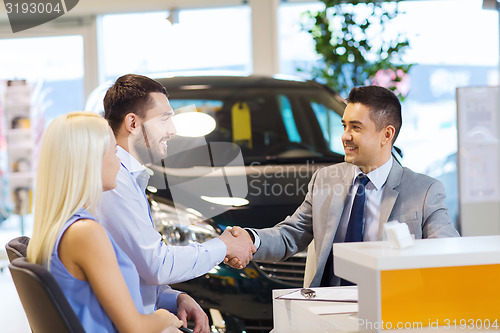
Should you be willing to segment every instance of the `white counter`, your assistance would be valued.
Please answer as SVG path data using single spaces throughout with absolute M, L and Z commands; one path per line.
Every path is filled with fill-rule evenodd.
M 377 332 L 376 326 L 380 327 L 380 323 L 385 323 L 384 328 L 394 327 L 398 324 L 422 323 L 423 327 L 441 326 L 448 326 L 472 319 L 478 323 L 493 322 L 500 324 L 500 236 L 484 236 L 478 237 L 451 238 L 416 240 L 413 247 L 402 249 L 391 248 L 386 242 L 334 243 L 334 265 L 336 275 L 356 283 L 359 289 L 359 309 L 358 318 L 366 324 L 360 326 L 360 331 Z
M 334 252 L 336 258 L 345 258 L 365 267 L 378 270 L 419 268 L 442 267 L 456 266 L 496 264 L 500 263 L 500 236 L 484 236 L 480 237 L 464 237 L 416 240 L 414 246 L 403 249 L 392 248 L 389 242 L 370 242 L 348 243 L 338 243 L 334 244 Z
M 334 307 L 343 303 L 338 302 L 311 300 L 283 299 L 283 295 L 289 294 L 300 289 L 281 289 L 279 290 L 273 290 L 273 302 L 274 328 L 270 333 L 356 333 L 366 329 L 363 325 L 357 326 L 361 322 L 356 312 L 336 313 L 340 308 Z M 461 328 L 460 323 L 453 324 L 451 321 L 448 325 L 441 325 L 440 327 L 434 323 L 430 326 L 425 327 L 417 323 L 413 323 L 405 328 L 384 330 L 384 332 L 412 333 L 454 333 L 459 332 L 463 333 L 485 331 L 484 327 L 480 328 L 477 325 Z M 330 287 L 326 288 L 312 288 L 317 291 L 327 289 L 331 291 L 349 288 L 356 289 L 356 287 Z M 497 323 L 496 329 L 490 321 L 489 329 L 498 330 L 500 323 Z

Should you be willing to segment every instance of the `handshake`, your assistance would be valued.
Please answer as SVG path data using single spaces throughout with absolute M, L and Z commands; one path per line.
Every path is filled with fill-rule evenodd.
M 227 228 L 218 238 L 224 242 L 227 248 L 226 256 L 223 262 L 236 269 L 241 269 L 248 265 L 253 256 L 257 249 L 256 248 L 253 241 L 248 232 L 240 227 L 236 226 L 237 227 Z

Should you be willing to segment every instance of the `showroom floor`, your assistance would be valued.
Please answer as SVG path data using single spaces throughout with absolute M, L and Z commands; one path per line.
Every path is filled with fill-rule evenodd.
M 8 219 L 0 224 L 0 307 L 0 323 L 1 331 L 7 333 L 27 333 L 31 332 L 24 312 L 7 266 L 8 260 L 5 250 L 5 244 L 11 239 L 21 235 L 20 221 L 18 216 L 12 216 Z M 32 231 L 32 224 L 30 219 L 25 219 L 25 234 L 30 235 Z

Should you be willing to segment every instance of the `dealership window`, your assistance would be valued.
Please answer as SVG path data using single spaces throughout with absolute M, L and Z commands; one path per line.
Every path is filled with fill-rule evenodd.
M 457 140 L 455 88 L 466 86 L 498 85 L 499 44 L 498 27 L 498 11 L 482 10 L 482 0 L 445 0 L 423 1 L 400 1 L 400 7 L 405 13 L 398 18 L 394 24 L 394 28 L 407 33 L 410 39 L 411 47 L 405 58 L 406 63 L 415 63 L 410 72 L 410 87 L 409 93 L 403 104 L 403 125 L 401 133 L 396 143 L 403 151 L 403 164 L 418 172 L 426 173 L 443 181 L 448 195 L 448 204 L 452 218 L 456 219 L 458 211 L 456 160 Z M 323 3 L 280 3 L 279 16 L 280 66 L 282 73 L 307 77 L 308 70 L 320 58 L 315 54 L 313 41 L 309 34 L 301 29 L 301 13 L 309 10 L 313 11 L 324 8 Z
M 20 179 L 30 188 L 30 178 L 25 174 L 17 175 L 17 181 L 8 176 L 10 172 L 7 166 L 18 165 L 17 159 L 26 163 L 29 167 L 35 165 L 38 146 L 44 128 L 57 116 L 75 110 L 82 110 L 84 103 L 84 68 L 83 35 L 66 35 L 64 36 L 38 37 L 0 39 L 0 80 L 25 80 L 33 89 L 31 96 L 31 125 L 20 125 L 32 128 L 30 134 L 26 138 L 26 132 L 20 136 L 18 131 L 16 139 L 11 139 L 4 142 L 11 146 L 17 144 L 23 148 L 16 152 L 17 147 L 9 149 L 0 142 L 0 154 L 2 159 L 9 159 L 9 161 L 3 160 L 0 167 L 0 196 L 2 200 L 0 207 L 3 211 L 0 220 L 0 236 L 7 240 L 14 238 L 19 232 L 31 236 L 33 223 L 32 214 L 20 215 L 12 215 L 16 210 L 16 194 Z M 5 139 L 8 124 L 0 127 L 0 140 Z M 0 112 L 0 125 L 7 120 L 7 114 Z M 20 143 L 17 137 L 22 138 Z M 19 154 L 27 154 L 25 157 Z
M 415 170 L 424 172 L 432 162 L 456 152 L 456 123 L 455 88 L 461 86 L 498 84 L 498 12 L 482 10 L 482 0 L 436 0 L 434 1 L 405 1 L 400 3 L 400 7 L 405 13 L 394 23 L 394 28 L 407 33 L 410 39 L 411 47 L 405 60 L 416 64 L 410 72 L 410 92 L 404 103 L 404 127 L 398 142 L 405 153 L 403 161 Z M 308 10 L 313 11 L 324 8 L 322 3 L 285 3 L 280 5 L 279 16 L 280 64 L 282 73 L 307 76 L 307 69 L 320 59 L 314 51 L 314 44 L 309 34 L 301 29 L 302 13 Z M 422 24 L 424 16 L 426 24 Z
M 139 13 L 131 14 L 103 15 L 101 22 L 102 40 L 101 44 L 103 65 L 102 69 L 104 80 L 111 80 L 126 73 L 140 73 L 155 76 L 166 72 L 171 75 L 184 73 L 233 72 L 241 74 L 251 74 L 250 10 L 248 6 L 233 7 L 210 9 L 193 9 L 170 12 Z
M 324 9 L 324 4 L 317 2 L 310 2 L 306 3 L 284 3 L 280 4 L 278 14 L 278 29 L 280 72 L 286 74 L 292 74 L 300 76 L 308 77 L 308 71 L 315 62 L 322 58 L 316 54 L 314 47 L 314 42 L 309 34 L 302 29 L 302 22 L 304 18 L 304 14 L 307 10 L 312 12 Z M 296 71 L 300 68 L 301 72 Z
M 342 154 L 344 153 L 344 148 L 340 138 L 343 132 L 343 125 L 341 122 L 341 117 L 333 110 L 320 103 L 317 103 L 311 100 L 311 105 L 316 116 L 320 122 L 320 126 L 326 141 L 327 141 L 331 150 L 337 153 Z
M 0 80 L 23 79 L 35 87 L 38 97 L 37 101 L 43 111 L 47 123 L 58 115 L 75 110 L 81 110 L 84 104 L 84 81 L 83 40 L 82 35 L 5 39 L 0 39 L 0 54 Z

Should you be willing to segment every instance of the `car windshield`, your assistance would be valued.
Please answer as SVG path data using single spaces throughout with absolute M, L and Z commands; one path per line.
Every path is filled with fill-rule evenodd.
M 343 152 L 340 138 L 343 131 L 340 117 L 346 105 L 332 93 L 320 86 L 304 86 L 304 88 L 245 88 L 237 89 L 231 88 L 189 89 L 168 89 L 170 103 L 178 115 L 188 110 L 201 112 L 211 116 L 216 122 L 215 130 L 205 136 L 206 142 L 229 142 L 240 147 L 245 164 L 248 165 L 254 162 L 288 163 L 294 160 L 301 161 L 310 159 L 327 161 L 332 158 L 338 158 Z M 173 147 L 188 139 L 174 136 L 174 143 L 168 145 Z

